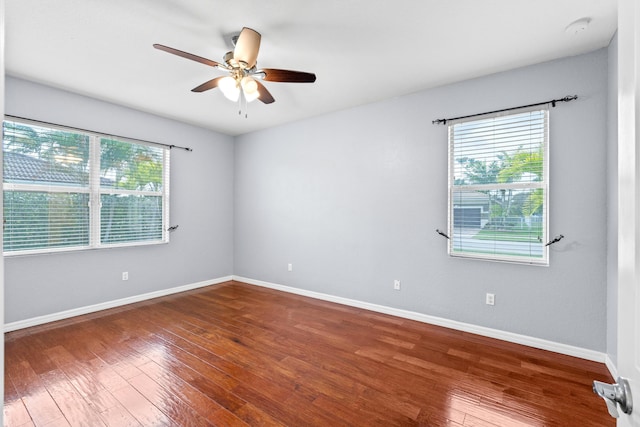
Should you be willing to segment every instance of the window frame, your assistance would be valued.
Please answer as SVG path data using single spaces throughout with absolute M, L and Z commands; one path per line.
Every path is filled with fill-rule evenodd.
M 448 204 L 447 208 L 448 242 L 448 255 L 452 257 L 521 264 L 545 266 L 549 266 L 549 247 L 545 244 L 548 240 L 550 206 L 549 205 L 549 148 L 550 144 L 549 125 L 550 114 L 548 105 L 525 107 L 499 112 L 479 115 L 453 120 L 447 122 L 448 142 Z M 460 124 L 507 117 L 525 113 L 539 111 L 543 113 L 544 126 L 542 148 L 542 168 L 541 181 L 535 181 L 511 183 L 471 184 L 462 185 L 456 184 L 455 172 L 456 168 L 456 159 L 454 141 L 454 127 Z M 542 253 L 540 257 L 529 255 L 513 255 L 501 254 L 494 249 L 494 252 L 474 252 L 468 249 L 467 251 L 455 249 L 460 236 L 456 235 L 454 221 L 456 205 L 455 201 L 457 192 L 489 191 L 502 190 L 524 191 L 542 189 L 543 195 L 542 199 L 541 230 L 542 234 L 540 240 Z M 495 239 L 488 242 L 499 242 L 503 240 Z M 533 247 L 530 242 L 529 248 Z
M 44 123 L 33 120 L 8 116 L 3 119 L 3 157 L 4 155 L 4 124 L 9 122 L 26 126 L 30 126 L 86 136 L 89 140 L 89 183 L 85 186 L 73 186 L 23 183 L 7 183 L 3 172 L 3 192 L 13 192 L 20 191 L 27 192 L 79 194 L 88 194 L 89 225 L 87 231 L 89 235 L 88 245 L 82 245 L 55 247 L 45 247 L 33 249 L 5 251 L 3 242 L 3 256 L 7 257 L 16 256 L 79 251 L 111 248 L 155 245 L 169 243 L 170 191 L 170 147 L 129 138 L 83 130 L 56 124 Z M 162 191 L 132 190 L 104 187 L 101 184 L 100 175 L 101 139 L 113 140 L 131 144 L 162 149 Z M 110 243 L 101 243 L 101 196 L 106 194 L 152 196 L 162 197 L 162 231 L 160 239 Z

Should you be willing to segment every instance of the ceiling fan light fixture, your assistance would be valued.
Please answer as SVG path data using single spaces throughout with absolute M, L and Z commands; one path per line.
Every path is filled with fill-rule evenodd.
M 245 95 L 244 95 L 247 102 L 252 102 L 259 98 L 259 92 L 257 91 L 252 93 L 246 93 L 245 91 Z
M 226 98 L 234 102 L 238 101 L 240 93 L 240 88 L 239 88 L 235 79 L 229 76 L 225 76 L 219 81 L 218 86 Z
M 259 92 L 257 83 L 252 77 L 246 76 L 241 79 L 241 86 L 243 90 L 246 100 L 249 102 L 253 101 L 259 97 Z

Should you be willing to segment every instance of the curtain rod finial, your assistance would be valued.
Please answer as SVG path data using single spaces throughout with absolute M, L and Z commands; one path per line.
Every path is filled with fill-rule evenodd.
M 561 240 L 565 237 L 561 234 L 557 236 L 552 240 L 546 243 L 545 246 L 549 246 L 560 241 Z
M 434 230 L 440 235 L 448 239 L 450 239 L 450 237 L 445 233 L 438 229 Z

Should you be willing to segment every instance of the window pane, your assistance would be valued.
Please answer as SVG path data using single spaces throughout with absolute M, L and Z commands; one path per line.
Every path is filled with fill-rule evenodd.
M 548 133 L 548 108 L 501 114 L 449 124 L 450 182 L 449 230 L 450 234 L 449 251 L 451 255 L 507 261 L 548 264 L 548 251 L 545 245 L 547 234 L 547 198 L 545 193 L 548 185 L 546 180 Z
M 27 251 L 35 253 L 64 248 L 98 248 L 104 245 L 169 242 L 164 221 L 168 220 L 168 195 L 169 151 L 164 148 L 118 140 L 102 135 L 42 123 L 16 119 L 3 122 L 4 174 L 3 178 L 5 231 L 3 244 L 5 255 Z
M 22 183 L 46 185 L 59 185 L 81 187 L 88 187 L 89 177 L 88 170 L 89 148 L 89 139 L 87 135 L 13 122 L 4 122 L 4 136 L 3 140 L 4 162 L 4 182 L 11 183 Z
M 4 191 L 4 251 L 15 251 L 35 249 L 85 246 L 89 245 L 89 210 L 88 205 L 89 195 L 85 193 L 57 193 Z
M 123 141 L 102 138 L 100 144 L 101 186 L 105 187 L 143 191 L 162 191 L 163 165 L 163 148 L 130 143 Z
M 485 254 L 502 256 L 542 258 L 544 248 L 543 235 L 543 225 L 544 201 L 542 189 L 526 189 L 522 190 L 503 189 L 485 191 L 455 190 L 453 194 L 453 230 L 452 253 Z
M 539 182 L 543 180 L 543 154 L 546 131 L 546 116 L 542 110 L 507 116 L 461 123 L 453 125 L 453 151 L 454 185 L 499 184 L 512 183 Z
M 158 196 L 124 195 L 101 195 L 102 206 L 101 211 L 101 244 L 124 243 L 138 241 L 147 241 L 162 240 L 163 234 L 163 217 L 162 212 L 163 208 L 162 197 Z

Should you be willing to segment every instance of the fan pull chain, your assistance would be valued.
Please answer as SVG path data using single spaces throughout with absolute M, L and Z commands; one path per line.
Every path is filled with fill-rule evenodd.
M 244 104 L 245 118 L 245 119 L 248 118 L 248 101 L 247 101 L 242 88 L 240 88 L 240 95 L 238 101 L 239 105 L 239 109 L 238 113 L 241 117 L 243 109 L 243 104 Z

